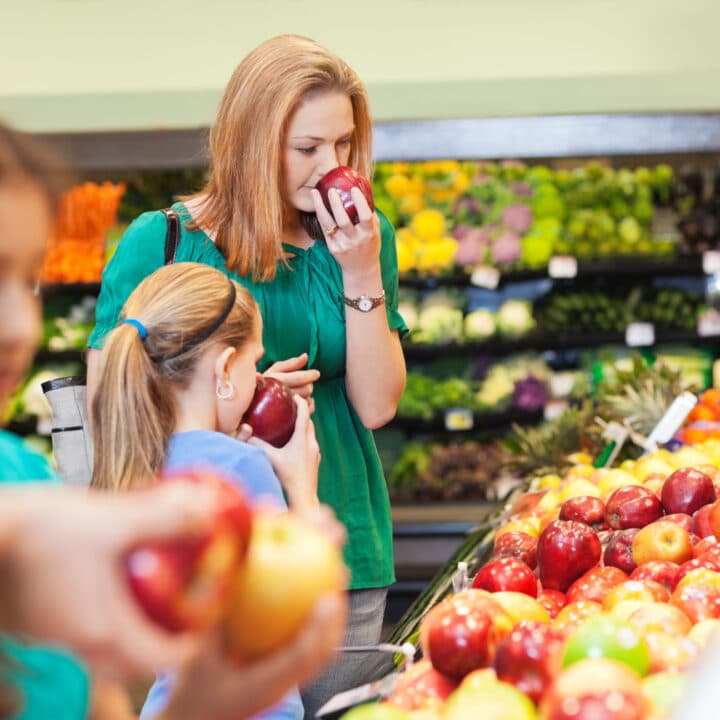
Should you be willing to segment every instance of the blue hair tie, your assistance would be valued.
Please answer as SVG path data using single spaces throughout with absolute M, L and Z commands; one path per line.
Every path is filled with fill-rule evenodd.
M 139 320 L 132 318 L 128 318 L 123 320 L 123 324 L 128 324 L 134 326 L 137 330 L 141 340 L 144 340 L 147 336 L 147 331 L 143 324 Z

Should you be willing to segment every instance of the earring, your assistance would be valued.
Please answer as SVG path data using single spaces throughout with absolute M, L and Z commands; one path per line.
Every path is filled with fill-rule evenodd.
M 219 379 L 218 379 L 216 383 L 216 395 L 218 399 L 228 401 L 233 399 L 235 394 L 235 389 L 233 384 L 229 381 L 226 383 Z

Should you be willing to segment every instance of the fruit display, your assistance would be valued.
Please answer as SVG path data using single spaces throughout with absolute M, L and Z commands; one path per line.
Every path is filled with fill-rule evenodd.
M 105 243 L 108 230 L 116 223 L 119 204 L 125 189 L 123 184 L 85 182 L 69 190 L 61 196 L 56 220 L 43 267 L 42 283 L 84 283 L 99 282 L 105 262 Z
M 379 718 L 386 707 L 392 717 L 439 719 L 471 716 L 480 707 L 483 717 L 531 720 L 627 720 L 668 720 L 682 696 L 686 676 L 713 632 L 720 629 L 720 440 L 715 439 L 673 451 L 660 449 L 622 467 L 594 468 L 589 457 L 579 458 L 563 473 L 537 478 L 523 494 L 514 494 L 501 514 L 478 533 L 479 542 L 465 558 L 468 563 L 467 581 L 458 583 L 449 595 L 433 591 L 430 609 L 412 612 L 403 633 L 415 642 L 423 657 L 376 708 Z M 345 718 L 360 717 L 360 709 L 352 709 Z M 426 682 L 412 684 L 412 679 L 422 676 Z
M 693 444 L 711 438 L 720 438 L 720 389 L 710 388 L 700 394 L 698 404 L 689 414 L 684 425 L 675 435 L 676 439 L 684 443 Z
M 685 165 L 680 169 L 674 189 L 674 205 L 681 215 L 678 225 L 681 235 L 679 251 L 684 254 L 700 253 L 717 248 L 720 237 L 720 170 L 716 167 L 712 173 L 703 172 L 701 168 Z
M 376 204 L 397 226 L 399 272 L 418 275 L 450 273 L 457 269 L 487 264 L 504 270 L 545 267 L 552 255 L 573 255 L 581 260 L 633 255 L 664 257 L 674 252 L 673 242 L 652 232 L 656 205 L 668 205 L 673 193 L 674 171 L 664 163 L 651 168 L 614 168 L 592 160 L 573 169 L 555 169 L 542 165 L 528 166 L 518 161 L 480 162 L 429 161 L 414 163 L 378 163 L 373 185 Z

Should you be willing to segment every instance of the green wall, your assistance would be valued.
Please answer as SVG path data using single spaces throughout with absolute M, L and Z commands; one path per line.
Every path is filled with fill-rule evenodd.
M 0 1 L 0 21 L 3 31 L 0 53 L 0 117 L 31 131 L 72 131 L 205 126 L 211 121 L 221 91 L 234 66 L 247 51 L 270 35 L 288 31 L 310 35 L 341 54 L 367 81 L 376 120 L 603 112 L 720 110 L 720 51 L 716 37 L 720 26 L 719 0 L 363 0 L 353 2 L 309 0 L 173 0 L 25 0 L 21 2 Z

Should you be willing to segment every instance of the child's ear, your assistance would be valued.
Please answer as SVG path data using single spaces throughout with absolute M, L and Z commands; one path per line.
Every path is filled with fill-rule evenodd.
M 236 355 L 236 349 L 232 347 L 228 346 L 217 357 L 215 365 L 215 374 L 217 379 L 224 380 L 228 377 L 231 365 Z

